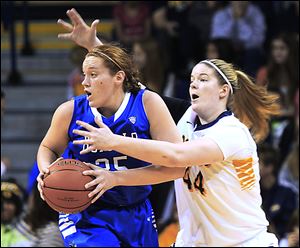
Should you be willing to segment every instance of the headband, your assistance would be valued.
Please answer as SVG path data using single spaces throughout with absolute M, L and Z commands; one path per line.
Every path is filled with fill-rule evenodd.
M 102 52 L 97 51 L 97 53 L 101 54 L 103 56 L 109 60 L 121 70 L 124 71 L 118 63 L 116 62 L 110 57 L 106 54 Z M 127 82 L 128 80 L 126 73 L 125 72 L 125 78 Z
M 223 72 L 218 68 L 215 64 L 208 60 L 204 60 L 199 63 L 203 63 L 211 65 L 222 77 L 228 85 L 229 85 L 231 94 L 233 94 L 233 88 L 230 82 Z
M 102 52 L 98 52 L 98 51 L 96 52 L 102 55 L 112 62 L 114 64 L 121 70 L 123 70 L 118 64 L 118 63 L 114 61 L 114 60 L 104 53 Z

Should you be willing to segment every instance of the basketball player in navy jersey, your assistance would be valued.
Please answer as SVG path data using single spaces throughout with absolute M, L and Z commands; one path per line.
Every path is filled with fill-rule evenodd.
M 42 197 L 43 178 L 44 174 L 49 173 L 49 167 L 67 148 L 68 154 L 63 157 L 76 159 L 110 171 L 127 170 L 149 166 L 150 164 L 115 151 L 107 151 L 95 150 L 83 155 L 79 153 L 86 149 L 86 145 L 79 146 L 73 144 L 74 141 L 86 138 L 73 133 L 74 128 L 83 130 L 75 121 L 80 120 L 96 127 L 95 116 L 111 128 L 115 134 L 134 138 L 163 140 L 177 143 L 182 141 L 175 124 L 165 104 L 159 95 L 145 89 L 141 89 L 137 73 L 134 69 L 131 57 L 122 49 L 116 46 L 105 44 L 94 48 L 87 54 L 82 66 L 84 77 L 83 83 L 85 94 L 77 97 L 60 105 L 54 113 L 50 127 L 39 147 L 37 157 L 40 173 L 38 177 L 39 188 Z M 83 211 L 75 214 L 60 214 L 59 227 L 66 246 L 92 246 L 96 247 L 105 246 L 113 247 L 126 246 L 158 246 L 158 240 L 154 214 L 148 197 L 151 191 L 151 186 L 134 186 L 130 187 L 116 187 L 107 191 L 100 199 L 94 199 L 93 204 Z M 185 170 L 180 168 L 176 170 L 164 167 L 152 167 L 162 174 L 167 174 L 170 180 L 183 176 Z

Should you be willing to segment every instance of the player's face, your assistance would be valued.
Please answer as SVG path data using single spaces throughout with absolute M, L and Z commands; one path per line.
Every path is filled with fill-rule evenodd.
M 191 75 L 191 81 L 189 90 L 192 104 L 192 109 L 197 113 L 202 116 L 218 108 L 220 100 L 219 96 L 220 90 L 220 86 L 218 82 L 218 78 L 216 77 L 215 70 L 209 66 L 202 63 L 198 63 L 193 69 Z
M 123 89 L 121 85 L 116 83 L 114 75 L 111 75 L 109 70 L 104 64 L 102 58 L 97 57 L 93 56 L 89 56 L 84 60 L 82 68 L 84 75 L 84 80 L 81 84 L 84 86 L 84 90 L 87 95 L 87 98 L 91 107 L 100 108 L 112 108 L 115 104 L 116 101 L 119 101 L 116 96 L 117 92 Z

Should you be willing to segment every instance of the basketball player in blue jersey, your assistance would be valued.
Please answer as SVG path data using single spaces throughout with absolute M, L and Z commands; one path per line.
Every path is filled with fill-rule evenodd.
M 39 190 L 43 199 L 43 176 L 49 172 L 49 166 L 67 149 L 68 153 L 63 157 L 77 159 L 96 167 L 111 171 L 125 170 L 146 167 L 151 164 L 115 151 L 94 150 L 82 156 L 81 151 L 86 150 L 87 146 L 73 145 L 74 141 L 87 138 L 73 133 L 74 128 L 84 130 L 76 122 L 80 120 L 97 127 L 94 118 L 98 118 L 108 126 L 118 135 L 140 139 L 154 139 L 178 143 L 182 141 L 175 124 L 165 104 L 158 94 L 141 88 L 139 83 L 138 74 L 135 70 L 130 56 L 120 47 L 107 44 L 93 48 L 86 56 L 82 66 L 84 77 L 82 84 L 86 94 L 77 97 L 60 105 L 54 113 L 50 127 L 39 147 L 37 157 L 40 173 L 38 177 Z M 100 198 L 93 199 L 93 203 L 84 211 L 74 214 L 60 214 L 59 227 L 66 246 L 121 247 L 119 246 L 153 247 L 158 246 L 158 238 L 153 211 L 148 196 L 151 191 L 151 186 L 116 187 L 108 191 Z M 152 167 L 162 174 L 167 174 L 169 180 L 183 176 L 185 170 L 180 168 L 176 170 L 165 167 Z

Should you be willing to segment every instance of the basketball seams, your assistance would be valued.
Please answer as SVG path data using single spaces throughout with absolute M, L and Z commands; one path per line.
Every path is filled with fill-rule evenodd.
M 94 177 L 81 174 L 83 171 L 92 169 L 89 166 L 78 160 L 72 159 L 63 159 L 58 161 L 49 167 L 49 173 L 44 179 L 44 187 L 43 191 L 45 199 L 49 206 L 55 210 L 59 212 L 67 213 L 76 213 L 82 211 L 88 207 L 91 204 L 92 198 L 87 197 L 89 193 L 94 190 L 95 186 L 85 189 L 85 184 L 86 184 L 94 179 Z
M 49 206 L 55 210 L 55 211 L 64 213 L 65 214 L 71 214 L 79 212 L 83 210 L 88 206 L 91 204 L 91 200 L 88 202 L 80 206 L 77 206 L 73 208 L 69 207 L 71 208 L 65 208 L 54 203 L 49 199 L 46 196 L 45 199 L 47 199 L 48 203 Z M 83 209 L 80 209 L 81 208 Z M 74 210 L 75 209 L 77 210 Z

